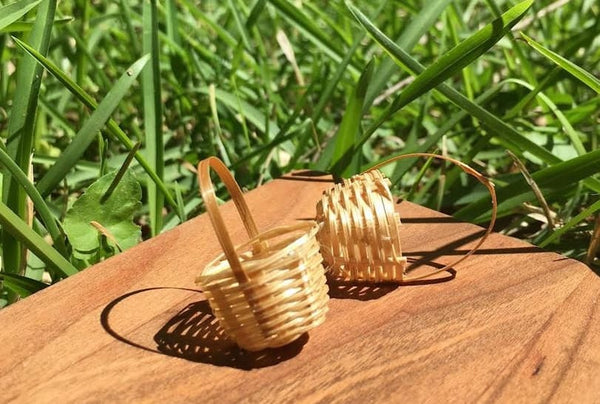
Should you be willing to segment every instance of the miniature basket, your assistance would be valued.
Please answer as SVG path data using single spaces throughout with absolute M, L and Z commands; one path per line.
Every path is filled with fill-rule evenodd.
M 279 227 L 259 234 L 239 186 L 224 164 L 217 158 L 211 157 L 200 162 L 198 166 L 198 178 L 203 199 L 216 234 L 224 252 L 207 265 L 196 280 L 205 294 L 214 314 L 227 334 L 242 348 L 252 351 L 283 346 L 293 341 L 309 330 L 324 322 L 328 306 L 328 289 L 316 235 L 319 227 L 315 221 L 300 222 L 292 225 Z M 250 238 L 244 245 L 234 247 L 219 211 L 210 174 L 211 167 L 216 171 L 230 193 Z
M 492 183 L 485 177 L 464 163 L 448 157 L 429 153 L 414 153 L 394 157 L 381 163 L 361 174 L 356 175 L 325 191 L 322 198 L 318 203 L 316 219 L 322 226 L 317 235 L 321 247 L 321 251 L 328 270 L 335 276 L 344 280 L 378 282 L 405 282 L 428 278 L 438 273 L 454 267 L 471 255 L 478 249 L 492 231 L 496 217 L 497 204 L 495 191 Z M 408 277 L 406 273 L 407 259 L 402 256 L 400 237 L 400 216 L 395 212 L 393 198 L 389 187 L 392 183 L 377 169 L 394 161 L 412 157 L 428 157 L 446 160 L 455 164 L 468 174 L 472 175 L 485 185 L 490 193 L 493 207 L 491 220 L 487 230 L 473 249 L 459 259 L 444 267 L 418 276 Z

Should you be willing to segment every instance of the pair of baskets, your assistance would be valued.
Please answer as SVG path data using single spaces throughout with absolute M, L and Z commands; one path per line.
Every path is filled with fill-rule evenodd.
M 429 277 L 453 267 L 475 252 L 491 232 L 496 216 L 496 197 L 492 182 L 462 162 L 443 156 L 425 153 L 414 153 L 395 157 L 343 182 L 324 192 L 322 199 L 317 204 L 316 221 L 305 221 L 259 233 L 239 186 L 225 165 L 217 157 L 209 157 L 198 164 L 198 180 L 207 211 L 224 252 L 208 264 L 196 280 L 206 295 L 214 314 L 227 334 L 242 348 L 252 351 L 283 346 L 293 341 L 309 330 L 324 322 L 329 300 L 323 261 L 334 276 L 353 281 L 386 282 L 406 282 Z M 485 234 L 471 251 L 449 265 L 417 277 L 406 277 L 406 258 L 402 256 L 400 237 L 400 219 L 394 208 L 393 198 L 389 188 L 390 181 L 377 169 L 390 162 L 411 157 L 432 157 L 452 162 L 484 184 L 490 192 L 493 209 L 491 222 Z M 214 169 L 230 193 L 250 239 L 245 244 L 234 247 L 217 204 L 214 187 L 209 174 Z

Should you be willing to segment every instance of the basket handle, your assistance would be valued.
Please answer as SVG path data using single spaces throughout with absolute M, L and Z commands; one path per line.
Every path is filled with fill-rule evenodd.
M 492 205 L 492 211 L 490 223 L 485 233 L 480 239 L 478 243 L 466 254 L 450 264 L 423 275 L 405 278 L 404 281 L 413 281 L 427 278 L 454 267 L 475 253 L 485 241 L 492 231 L 496 220 L 497 212 L 497 199 L 494 184 L 486 177 L 468 165 L 458 160 L 446 156 L 430 153 L 410 153 L 393 157 L 372 167 L 364 172 L 378 169 L 395 161 L 409 158 L 422 157 L 434 158 L 448 161 L 459 167 L 465 172 L 474 177 L 486 187 L 490 194 Z
M 199 162 L 197 172 L 200 191 L 203 199 L 205 203 L 206 209 L 220 244 L 229 263 L 234 275 L 239 283 L 244 283 L 248 281 L 248 277 L 243 270 L 238 256 L 218 207 L 213 183 L 210 176 L 210 169 L 213 169 L 224 183 L 232 198 L 235 204 L 249 237 L 252 239 L 258 235 L 258 230 L 238 184 L 230 172 L 222 161 L 216 157 L 209 157 Z

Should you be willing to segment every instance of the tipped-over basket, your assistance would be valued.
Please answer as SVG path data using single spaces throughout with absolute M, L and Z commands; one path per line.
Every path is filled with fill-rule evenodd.
M 377 282 L 401 280 L 406 266 L 406 258 L 402 256 L 402 252 L 399 235 L 400 219 L 395 210 L 388 179 L 378 170 L 374 170 L 348 178 L 326 191 L 317 205 L 317 221 L 323 224 L 318 236 L 321 246 L 321 252 L 329 270 L 335 275 L 347 280 L 361 280 Z
M 211 157 L 200 162 L 198 166 L 198 178 L 203 199 L 216 234 L 224 252 L 207 265 L 196 280 L 206 295 L 214 314 L 227 334 L 242 348 L 252 351 L 283 346 L 293 341 L 309 330 L 324 322 L 328 306 L 328 290 L 316 235 L 319 226 L 313 220 L 275 228 L 266 232 L 259 233 L 238 184 L 224 164 L 217 158 Z M 251 240 L 240 246 L 234 247 L 218 208 L 210 173 L 211 168 L 215 170 L 231 194 L 249 236 Z
M 322 199 L 318 202 L 316 219 L 322 226 L 317 235 L 321 247 L 321 251 L 328 270 L 335 276 L 345 280 L 377 282 L 407 282 L 430 277 L 438 273 L 452 268 L 474 253 L 492 231 L 496 216 L 497 202 L 493 184 L 485 177 L 464 163 L 448 157 L 429 153 L 414 153 L 394 157 L 379 164 L 367 171 L 347 179 L 324 192 Z M 426 157 L 446 160 L 455 164 L 468 174 L 473 176 L 486 186 L 492 198 L 492 217 L 487 230 L 473 249 L 457 260 L 439 269 L 416 276 L 407 276 L 406 269 L 407 258 L 402 256 L 400 236 L 400 217 L 395 211 L 393 198 L 389 187 L 391 182 L 377 169 L 394 161 L 412 157 Z

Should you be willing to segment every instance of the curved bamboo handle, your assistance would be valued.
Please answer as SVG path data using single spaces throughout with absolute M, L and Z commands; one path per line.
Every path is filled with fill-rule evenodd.
M 251 239 L 255 238 L 258 234 L 258 230 L 243 196 L 241 189 L 230 172 L 222 161 L 216 157 L 210 157 L 199 162 L 197 172 L 200 191 L 212 224 L 220 244 L 235 276 L 240 284 L 249 281 L 242 268 L 241 264 L 222 217 L 219 211 L 214 188 L 210 175 L 211 168 L 216 172 L 223 182 L 231 195 L 246 230 Z
M 429 153 L 411 153 L 394 157 L 376 165 L 365 171 L 366 172 L 380 168 L 395 161 L 416 157 L 426 157 L 439 159 L 448 161 L 459 167 L 468 174 L 473 176 L 487 188 L 490 194 L 492 203 L 492 213 L 489 225 L 485 233 L 480 239 L 478 243 L 466 254 L 455 261 L 441 268 L 420 276 L 404 278 L 403 281 L 411 281 L 428 278 L 436 274 L 447 270 L 462 262 L 477 251 L 493 230 L 497 214 L 497 199 L 495 189 L 493 183 L 486 177 L 466 164 L 458 160 L 441 155 Z

